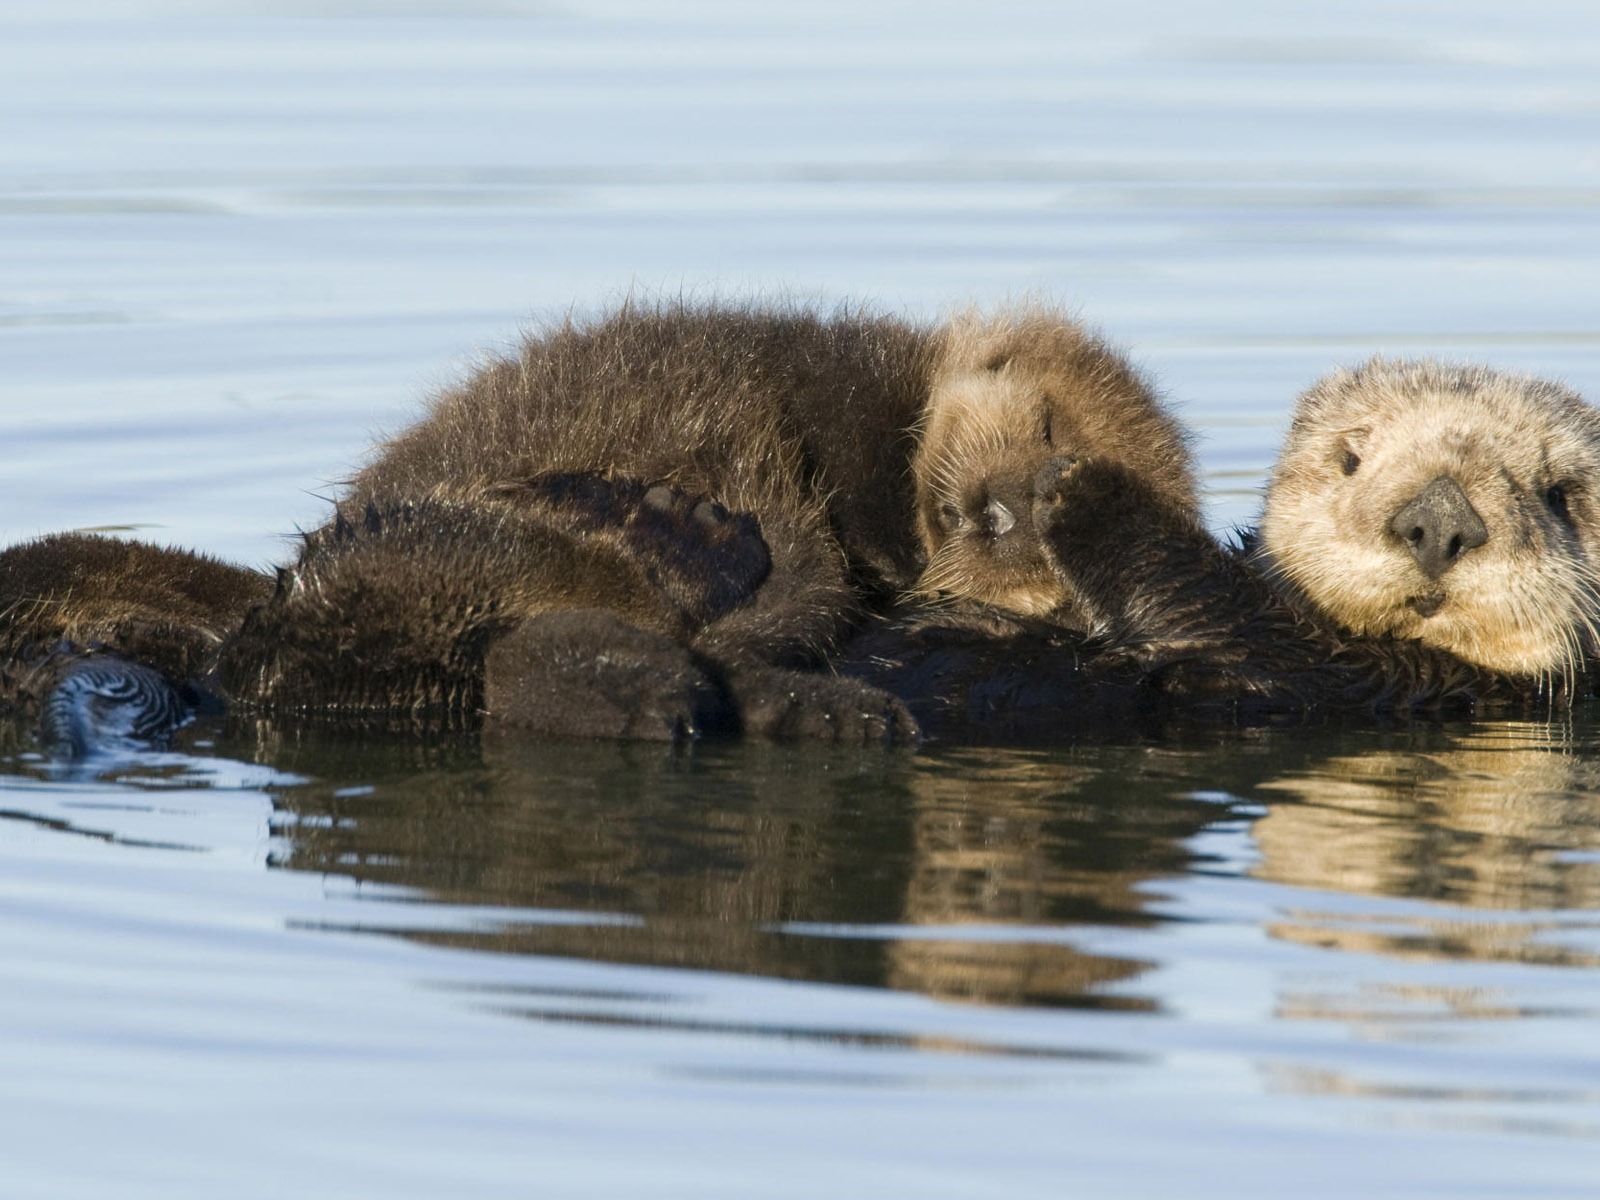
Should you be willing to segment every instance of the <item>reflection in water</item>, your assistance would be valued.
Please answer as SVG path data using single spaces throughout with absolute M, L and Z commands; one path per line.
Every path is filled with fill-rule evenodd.
M 910 835 L 901 919 L 908 925 L 950 928 L 950 937 L 900 937 L 889 950 L 887 984 L 940 996 L 1001 1003 L 1075 1003 L 1148 1007 L 1150 1002 L 1101 992 L 1102 985 L 1130 979 L 1151 964 L 1124 958 L 1064 952 L 1062 946 L 1025 939 L 1023 931 L 1042 926 L 1149 924 L 1148 899 L 1137 885 L 1187 871 L 1193 859 L 1182 841 L 1222 814 L 1217 805 L 1170 796 L 1151 780 L 1151 767 L 1168 756 L 1156 751 L 1109 751 L 1102 748 L 1090 759 L 1077 762 L 1022 754 L 971 753 L 953 756 L 909 780 Z M 1015 928 L 1015 941 L 966 936 L 974 923 Z
M 1585 853 L 1600 845 L 1600 767 L 1566 727 L 1520 723 L 1482 724 L 1457 733 L 1430 730 L 1420 746 L 1335 755 L 1261 784 L 1272 807 L 1253 829 L 1262 857 L 1256 874 L 1265 879 L 1342 893 L 1407 897 L 1455 906 L 1455 911 L 1365 919 L 1300 912 L 1272 927 L 1277 936 L 1314 945 L 1424 959 L 1510 960 L 1561 965 L 1596 965 L 1593 951 L 1558 940 L 1561 933 L 1596 923 L 1519 918 L 1506 913 L 1600 910 L 1600 861 Z M 1477 919 L 1460 910 L 1496 910 Z
M 1195 864 L 1184 840 L 1228 811 L 1172 785 L 1192 766 L 1192 752 L 1131 747 L 1048 754 L 1009 750 L 913 756 L 805 747 L 705 745 L 687 753 L 649 746 L 496 738 L 433 746 L 285 741 L 256 729 L 257 746 L 279 768 L 325 781 L 281 792 L 278 831 L 288 847 L 278 865 L 414 889 L 447 904 L 515 910 L 511 918 L 407 930 L 408 937 L 451 945 L 888 987 L 988 1003 L 1147 1007 L 1149 1000 L 1103 989 L 1138 976 L 1146 963 L 1075 949 L 1067 931 L 1078 925 L 1150 924 L 1148 882 L 1181 875 Z
M 1162 886 L 1205 868 L 1194 835 L 1239 812 L 1200 795 L 1264 798 L 1268 807 L 1253 826 L 1257 878 L 1336 896 L 1388 896 L 1428 902 L 1422 909 L 1359 911 L 1309 898 L 1260 913 L 1266 931 L 1289 942 L 1363 955 L 1595 966 L 1600 956 L 1577 940 L 1595 924 L 1570 915 L 1600 909 L 1600 857 L 1582 853 L 1600 845 L 1599 767 L 1581 752 L 1593 735 L 1564 727 L 1508 723 L 1401 730 L 1251 735 L 1209 746 L 1085 746 L 1067 750 L 971 749 L 910 756 L 806 746 L 706 745 L 684 752 L 644 745 L 537 741 L 488 733 L 454 742 L 290 740 L 255 726 L 244 743 L 219 747 L 319 781 L 279 793 L 280 866 L 414 890 L 464 911 L 460 923 L 420 920 L 408 937 L 458 946 L 877 986 L 985 1003 L 1150 1009 L 1159 1003 L 1135 982 L 1151 964 L 1132 954 L 1089 953 L 1075 930 L 1152 926 Z M 1472 989 L 1349 994 L 1281 996 L 1282 1016 L 1411 1021 L 1428 1010 L 1475 1017 L 1511 1010 Z
M 215 752 L 272 766 L 274 866 L 325 875 L 324 902 L 289 917 L 294 928 L 356 930 L 436 945 L 545 959 L 511 975 L 473 961 L 446 983 L 473 1007 L 550 1026 L 609 1027 L 782 1047 L 753 1067 L 716 1060 L 683 1068 L 701 1080 L 788 1079 L 787 1055 L 804 1046 L 993 1059 L 1019 1071 L 1029 1059 L 1176 1081 L 1201 1055 L 1239 1062 L 1267 1090 L 1325 1103 L 1404 1106 L 1420 1125 L 1595 1137 L 1586 1117 L 1600 1102 L 1579 1043 L 1600 1013 L 1592 982 L 1600 959 L 1600 714 L 1579 714 L 1568 727 L 1510 724 L 1251 733 L 1180 742 L 900 754 L 803 746 L 708 744 L 689 749 L 480 736 L 431 741 L 281 734 L 269 726 L 241 726 L 217 737 Z M 567 975 L 555 957 L 901 990 L 971 1004 L 1093 1011 L 1017 1014 L 911 1005 L 882 1021 L 877 997 L 841 992 L 813 1012 L 814 992 L 773 1007 L 774 989 L 664 971 Z M 196 780 L 193 760 L 175 769 L 151 762 L 116 774 L 169 789 Z M 21 802 L 29 813 L 95 835 L 82 810 Z M 881 1086 L 887 1075 L 846 1065 L 829 1086 Z M 144 825 L 124 823 L 118 841 L 164 826 L 153 815 Z

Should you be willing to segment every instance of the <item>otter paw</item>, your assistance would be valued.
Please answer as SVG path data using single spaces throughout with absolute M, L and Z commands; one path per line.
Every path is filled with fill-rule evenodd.
M 747 668 L 732 673 L 728 681 L 741 728 L 747 734 L 783 740 L 816 740 L 846 744 L 907 745 L 920 741 L 921 730 L 906 705 L 892 694 L 852 678 L 780 668 Z
M 514 487 L 576 520 L 582 533 L 616 539 L 636 558 L 649 579 L 679 608 L 697 622 L 709 621 L 748 599 L 767 576 L 771 558 L 754 516 L 731 512 L 713 498 L 665 483 L 623 478 L 610 479 L 594 473 L 570 472 L 542 474 Z
M 1127 468 L 1118 463 L 1068 455 L 1049 459 L 1035 477 L 1033 518 L 1038 536 L 1059 549 L 1078 542 L 1085 548 L 1107 544 L 1136 534 L 1143 525 L 1154 504 L 1149 491 Z
M 1080 474 L 1084 460 L 1074 455 L 1061 455 L 1046 460 L 1037 473 L 1034 482 L 1034 511 L 1037 519 L 1042 510 L 1047 513 L 1059 508 L 1068 502 L 1074 478 Z
M 605 610 L 567 610 L 534 616 L 495 642 L 485 660 L 484 703 L 490 720 L 542 734 L 681 742 L 731 727 L 732 719 L 727 699 L 680 643 L 629 624 Z
M 1048 459 L 1036 476 L 1034 484 L 1034 521 L 1042 530 L 1050 521 L 1064 515 L 1080 515 L 1091 517 L 1122 509 L 1131 479 L 1126 468 L 1116 463 L 1079 456 L 1065 455 Z
M 707 622 L 750 598 L 771 569 L 770 555 L 754 515 L 731 512 L 711 497 L 688 493 L 664 483 L 655 483 L 644 490 L 640 505 L 627 527 L 629 541 L 658 585 L 687 612 Z

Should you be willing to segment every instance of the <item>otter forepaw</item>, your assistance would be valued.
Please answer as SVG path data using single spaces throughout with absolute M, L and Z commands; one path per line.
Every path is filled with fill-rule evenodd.
M 1035 478 L 1033 514 L 1037 534 L 1054 555 L 1058 569 L 1070 572 L 1088 555 L 1115 552 L 1142 539 L 1155 518 L 1156 501 L 1147 487 L 1122 464 L 1083 457 L 1061 456 L 1048 460 Z
M 729 686 L 743 733 L 783 740 L 814 740 L 844 744 L 909 745 L 920 740 L 921 730 L 904 702 L 887 692 L 856 679 L 823 673 L 775 668 L 745 668 L 730 675 Z
M 1066 514 L 1093 520 L 1126 507 L 1132 480 L 1127 469 L 1116 463 L 1072 455 L 1063 455 L 1047 460 L 1036 476 L 1034 487 L 1034 521 L 1042 533 L 1051 522 Z
M 651 577 L 688 612 L 706 622 L 747 600 L 765 579 L 772 563 L 756 517 L 746 513 L 733 513 L 709 496 L 687 492 L 658 481 L 644 490 L 638 510 L 628 524 L 628 536 Z

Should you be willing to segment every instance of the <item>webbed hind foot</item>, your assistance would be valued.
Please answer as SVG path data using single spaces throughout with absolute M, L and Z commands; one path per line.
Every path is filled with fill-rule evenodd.
M 572 520 L 574 534 L 616 541 L 631 552 L 642 570 L 667 598 L 697 622 L 708 622 L 749 599 L 770 572 L 770 555 L 754 516 L 731 512 L 713 498 L 660 481 L 652 482 L 588 472 L 555 472 L 496 488 L 497 495 L 521 500 L 534 499 Z

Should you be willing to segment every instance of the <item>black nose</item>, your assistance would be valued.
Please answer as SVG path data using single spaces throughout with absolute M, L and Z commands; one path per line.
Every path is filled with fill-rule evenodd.
M 1488 532 L 1481 518 L 1460 486 L 1450 476 L 1440 476 L 1431 481 L 1422 491 L 1398 510 L 1390 521 L 1390 529 L 1407 544 L 1422 571 L 1431 578 L 1437 578 L 1452 567 L 1464 554 L 1487 543 Z
M 1014 540 L 1024 540 L 1031 531 L 1032 481 L 1031 473 L 1028 477 L 995 475 L 985 479 L 981 502 L 983 506 L 979 520 L 985 531 L 998 543 L 1009 536 Z

